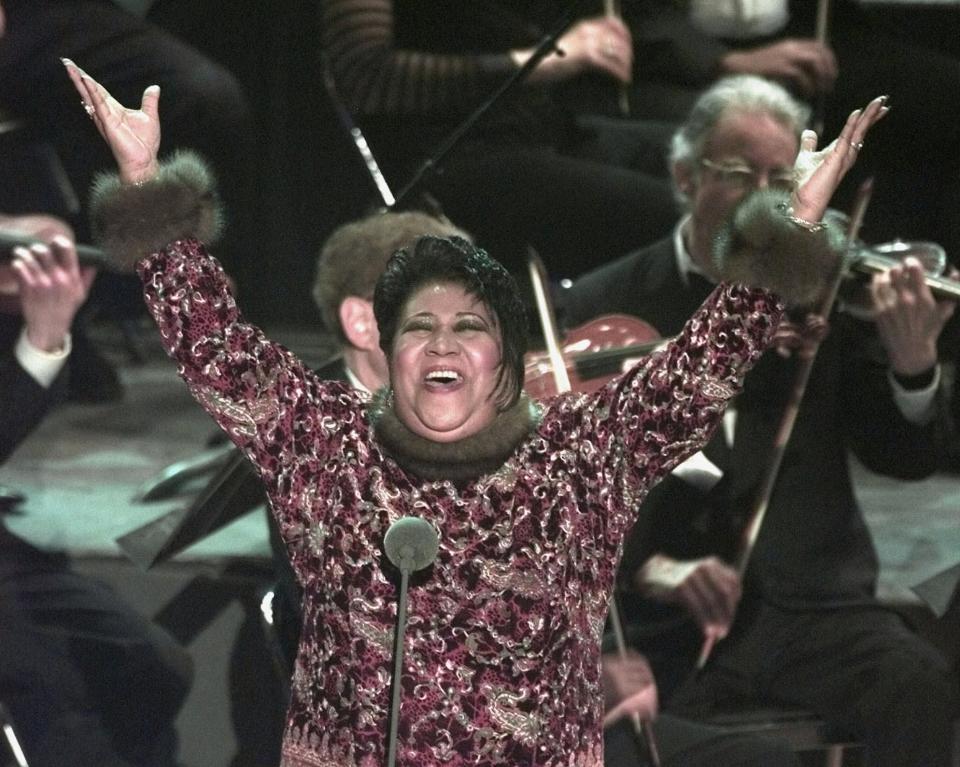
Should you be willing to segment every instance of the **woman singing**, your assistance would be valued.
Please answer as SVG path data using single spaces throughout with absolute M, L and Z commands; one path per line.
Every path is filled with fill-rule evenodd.
M 157 161 L 159 88 L 146 89 L 141 110 L 125 109 L 70 61 L 69 74 L 119 164 L 119 177 L 99 184 L 96 220 L 106 248 L 138 270 L 161 337 L 194 396 L 258 467 L 304 593 L 303 627 L 283 745 L 284 767 L 383 765 L 391 694 L 393 633 L 398 611 L 396 577 L 383 549 L 384 533 L 400 517 L 420 516 L 439 533 L 439 553 L 410 589 L 396 761 L 402 765 L 576 765 L 602 767 L 600 640 L 623 537 L 633 521 L 637 503 L 655 482 L 706 442 L 749 367 L 770 343 L 786 305 L 811 299 L 836 268 L 837 257 L 817 223 L 869 127 L 886 112 L 879 100 L 852 114 L 839 140 L 818 154 L 809 137 L 799 160 L 808 163 L 786 213 L 765 196 L 738 212 L 724 254 L 724 273 L 741 280 L 720 285 L 675 340 L 596 393 L 532 402 L 521 392 L 526 329 L 514 281 L 498 263 L 462 239 L 425 237 L 390 261 L 373 297 L 381 345 L 388 358 L 390 385 L 371 399 L 340 383 L 320 380 L 309 368 L 242 318 L 220 267 L 200 241 L 211 235 L 211 181 L 182 156 L 161 167 Z M 815 263 L 802 283 L 784 262 Z

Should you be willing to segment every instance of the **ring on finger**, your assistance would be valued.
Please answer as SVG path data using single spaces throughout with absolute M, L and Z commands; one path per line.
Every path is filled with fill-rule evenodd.
M 90 104 L 84 101 L 82 102 L 84 110 L 88 116 L 92 118 L 95 112 L 94 107 Z
M 860 151 L 864 145 L 864 141 L 855 142 L 849 141 L 850 146 L 856 151 Z

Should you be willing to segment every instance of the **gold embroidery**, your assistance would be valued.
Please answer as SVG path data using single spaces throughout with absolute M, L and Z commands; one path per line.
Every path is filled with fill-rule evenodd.
M 484 686 L 481 691 L 490 701 L 488 708 L 492 721 L 526 746 L 532 746 L 536 744 L 541 727 L 541 723 L 537 714 L 519 711 L 516 705 L 527 697 L 525 693 L 513 694 L 504 690 L 493 690 Z

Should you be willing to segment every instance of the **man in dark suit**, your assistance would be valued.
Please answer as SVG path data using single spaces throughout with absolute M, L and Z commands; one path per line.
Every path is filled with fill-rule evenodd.
M 867 744 L 869 766 L 921 765 L 949 767 L 957 705 L 957 680 L 945 659 L 874 598 L 879 562 L 854 494 L 846 456 L 851 449 L 870 470 L 905 479 L 924 478 L 936 469 L 940 455 L 937 338 L 953 307 L 935 302 L 915 261 L 875 278 L 868 291 L 870 322 L 840 310 L 831 314 L 777 478 L 763 524 L 743 575 L 735 564 L 744 557 L 741 538 L 803 355 L 816 349 L 815 317 L 797 318 L 781 327 L 780 354 L 770 351 L 746 378 L 744 391 L 709 447 L 652 492 L 624 554 L 622 585 L 654 602 L 680 605 L 699 627 L 689 639 L 689 671 L 706 637 L 717 643 L 704 671 L 673 694 L 667 710 L 696 716 L 753 701 L 808 708 Z M 624 312 L 644 318 L 665 335 L 674 335 L 711 290 L 714 280 L 712 244 L 735 205 L 756 187 L 788 188 L 807 112 L 779 86 L 750 76 L 721 81 L 702 95 L 673 139 L 671 160 L 675 186 L 688 211 L 673 236 L 584 276 L 563 297 L 567 320 L 575 324 L 602 312 Z M 633 604 L 632 621 L 649 619 L 648 603 Z M 666 666 L 655 664 L 661 689 L 669 695 Z M 815 229 L 819 223 L 795 220 L 795 225 Z M 673 638 L 670 657 L 681 642 Z
M 72 572 L 65 555 L 39 550 L 12 534 L 0 520 L 0 702 L 8 709 L 14 732 L 31 767 L 61 767 L 68 764 L 83 767 L 172 767 L 176 762 L 176 739 L 172 723 L 192 681 L 192 665 L 186 652 L 170 637 L 126 605 L 106 586 Z M 17 251 L 10 270 L 19 295 L 20 314 L 0 314 L 0 463 L 4 462 L 63 392 L 59 379 L 71 350 L 70 328 L 75 312 L 85 299 L 93 275 L 80 270 L 69 226 L 44 215 L 3 218 L 0 228 L 49 243 Z M 0 514 L 11 510 L 19 499 L 8 493 L 0 504 Z M 6 763 L 7 743 L 0 737 L 0 761 Z
M 56 257 L 49 247 L 33 252 L 26 250 L 4 267 L 3 281 L 13 288 L 17 299 L 9 299 L 0 310 L 0 465 L 6 460 L 15 448 L 42 419 L 57 394 L 57 388 L 53 386 L 69 354 L 65 339 L 69 337 L 69 324 L 77 309 L 77 296 L 85 297 L 92 275 L 91 271 L 81 275 L 71 243 L 72 232 L 66 224 L 52 216 L 0 216 L 0 230 L 18 235 L 40 238 L 57 245 Z

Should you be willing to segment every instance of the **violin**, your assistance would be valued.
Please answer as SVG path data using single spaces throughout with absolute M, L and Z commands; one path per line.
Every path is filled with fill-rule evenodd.
M 659 332 L 651 324 L 632 316 L 621 314 L 607 314 L 594 319 L 568 332 L 561 345 L 561 352 L 573 391 L 585 393 L 594 391 L 621 373 L 623 362 L 628 359 L 643 356 L 665 342 Z M 524 377 L 524 389 L 533 399 L 554 396 L 558 393 L 552 361 L 546 352 L 536 352 L 526 355 Z

